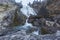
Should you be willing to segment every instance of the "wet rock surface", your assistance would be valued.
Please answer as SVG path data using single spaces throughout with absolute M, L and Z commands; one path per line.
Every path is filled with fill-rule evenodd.
M 60 13 L 59 12 L 60 10 L 59 9 L 60 7 L 57 7 L 58 4 L 60 4 L 59 2 L 60 2 L 59 0 L 49 0 L 51 1 L 47 0 L 47 2 L 42 2 L 42 4 L 38 1 L 34 1 L 32 5 L 31 3 L 30 6 L 34 9 L 37 14 L 36 16 L 31 15 L 29 18 L 28 22 L 33 24 L 33 26 L 35 26 L 39 28 L 39 30 L 42 30 L 39 32 L 43 32 L 41 33 L 43 34 L 56 33 L 57 29 L 58 31 L 60 27 L 59 21 L 60 17 L 59 18 Z
M 40 28 L 38 29 L 42 31 L 39 31 L 43 34 L 55 33 L 58 29 L 58 26 L 56 26 L 60 24 L 53 22 L 55 21 L 48 20 L 44 18 L 42 18 L 38 16 L 38 19 L 37 16 L 32 16 L 30 17 L 28 22 L 33 24 L 33 26 L 37 26 L 35 27 Z
M 1 8 L 0 11 L 0 35 L 4 35 L 8 32 L 12 30 L 14 27 L 15 26 L 20 25 L 24 25 L 24 24 L 26 20 L 26 16 L 21 13 L 23 12 L 18 12 L 19 10 L 17 9 L 20 9 L 19 6 L 16 5 L 11 2 L 12 0 L 9 1 L 9 0 L 0 0 L 0 2 L 2 1 L 2 3 L 0 3 L 0 7 Z M 8 2 L 7 3 L 7 4 L 4 3 Z M 10 5 L 10 3 L 11 3 L 11 4 Z
M 12 3 L 13 1 L 10 0 L 0 0 L 0 3 L 5 5 L 4 6 L 3 5 L 0 5 L 0 7 L 1 9 L 0 9 L 0 40 L 60 40 L 60 31 L 57 31 L 57 30 L 60 30 L 60 14 L 59 13 L 60 10 L 59 10 L 59 7 L 57 5 L 55 5 L 60 0 L 57 1 L 56 0 L 54 0 L 53 1 L 51 0 L 51 1 L 49 1 L 49 4 L 46 5 L 46 4 L 45 5 L 43 3 L 44 7 L 42 5 L 40 5 L 41 3 L 40 3 L 39 2 L 37 3 L 37 2 L 33 3 L 32 7 L 33 7 L 33 9 L 35 10 L 36 13 L 38 14 L 34 16 L 34 15 L 31 15 L 28 20 L 29 23 L 31 23 L 33 25 L 33 27 L 30 27 L 28 26 L 29 28 L 27 28 L 26 29 L 24 27 L 19 28 L 21 25 L 24 25 L 26 21 L 26 16 L 20 10 L 23 7 L 19 4 L 18 5 L 14 3 Z M 37 31 L 37 30 L 40 31 L 38 32 L 39 34 L 37 35 L 32 32 Z M 53 6 L 51 10 L 50 6 Z M 1 6 L 3 6 L 3 7 L 1 8 Z M 19 26 L 18 29 L 17 26 Z M 14 28 L 16 27 L 17 29 Z M 56 9 L 54 7 L 56 7 Z M 42 9 L 44 9 L 44 11 Z M 50 3 L 50 2 L 52 2 Z M 52 4 L 50 5 L 50 4 Z M 7 8 L 5 9 L 5 8 Z M 55 11 L 57 11 L 55 12 Z M 54 13 L 52 14 L 52 13 Z M 38 4 L 38 5 L 37 4 Z M 7 6 L 8 5 L 8 6 Z M 54 6 L 53 5 L 54 5 Z M 21 6 L 21 7 L 20 7 Z M 58 8 L 57 8 L 58 7 Z M 53 9 L 54 8 L 54 9 Z M 48 10 L 49 10 L 49 11 Z M 50 13 L 51 13 L 51 14 Z M 58 13 L 58 14 L 57 14 Z

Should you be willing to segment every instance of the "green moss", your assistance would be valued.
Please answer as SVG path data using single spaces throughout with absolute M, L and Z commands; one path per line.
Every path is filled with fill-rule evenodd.
M 13 25 L 16 26 L 20 25 L 24 25 L 26 21 L 26 16 L 21 13 L 20 12 L 19 16 L 16 10 L 15 15 Z
M 16 26 L 20 24 L 17 18 L 18 14 L 16 12 L 14 19 L 13 25 Z
M 46 34 L 50 33 L 46 30 L 48 29 L 42 28 L 41 28 L 41 34 L 44 34 L 42 35 Z

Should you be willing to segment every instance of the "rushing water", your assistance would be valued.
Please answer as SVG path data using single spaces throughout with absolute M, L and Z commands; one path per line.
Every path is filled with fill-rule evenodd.
M 31 13 L 31 15 L 36 15 L 35 11 L 33 10 L 33 8 L 32 8 L 28 4 L 30 2 L 32 4 L 34 0 L 15 0 L 17 3 L 20 3 L 21 2 L 23 6 L 23 8 L 21 10 L 22 13 L 27 16 L 26 22 L 25 25 L 22 26 L 22 27 L 19 27 L 19 26 L 17 27 L 18 30 L 29 30 L 29 28 L 33 27 L 32 24 L 27 22 L 28 21 L 28 19 Z M 32 32 L 33 34 L 39 35 L 39 33 L 38 33 L 39 31 L 37 30 L 37 31 Z M 39 1 L 42 3 L 43 6 L 43 1 L 45 3 L 47 2 L 47 0 L 38 0 Z M 60 31 L 58 31 L 56 32 L 56 35 L 60 35 Z M 37 1 L 37 0 L 36 0 Z
M 21 27 L 17 26 L 19 27 L 16 29 L 23 30 L 30 30 L 28 29 L 33 27 L 32 24 L 27 22 L 30 15 L 36 15 L 35 10 L 34 12 L 33 8 L 31 8 L 28 4 L 29 2 L 33 3 L 33 0 L 29 1 L 31 0 L 24 0 L 26 1 L 22 0 L 18 1 L 16 0 L 16 2 L 21 2 L 23 6 L 23 8 L 21 8 L 21 12 L 25 15 L 27 16 L 26 22 L 25 25 L 24 25 Z M 38 30 L 31 33 L 38 35 Z

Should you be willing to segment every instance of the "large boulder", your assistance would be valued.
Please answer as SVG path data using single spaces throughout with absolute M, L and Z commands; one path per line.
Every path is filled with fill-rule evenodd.
M 51 21 L 49 17 L 49 19 L 38 17 L 40 16 L 30 16 L 28 22 L 31 23 L 32 23 L 32 25 L 36 27 L 40 30 L 39 33 L 40 35 L 40 33 L 43 34 L 51 34 L 56 32 L 59 24 L 54 22 L 52 18 Z M 57 24 L 58 24 L 58 25 L 57 26 Z
M 17 7 L 18 6 L 12 7 L 14 6 L 8 6 L 7 4 L 7 6 L 3 4 L 1 4 L 0 7 L 1 8 L 0 11 L 0 33 L 6 32 L 5 31 L 7 30 L 5 29 L 12 25 L 15 13 L 15 11 Z M 1 35 L 2 34 L 0 34 L 0 35 Z
M 21 9 L 19 7 L 11 2 L 11 0 L 10 1 L 8 0 L 0 0 L 1 4 L 0 2 L 0 35 L 6 34 L 9 30 L 10 31 L 16 26 L 20 25 L 20 26 L 24 24 L 26 20 L 26 16 L 21 13 L 23 12 L 17 12 Z M 6 4 L 5 5 L 5 3 L 6 3 Z M 11 3 L 11 4 L 10 5 L 10 3 Z

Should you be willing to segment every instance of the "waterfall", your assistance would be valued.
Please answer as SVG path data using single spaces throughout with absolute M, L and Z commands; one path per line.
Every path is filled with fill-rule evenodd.
M 32 1 L 30 1 L 28 2 L 28 0 L 27 1 L 25 0 L 25 1 L 24 0 L 19 0 L 22 1 L 23 8 L 21 8 L 21 11 L 22 13 L 27 16 L 26 22 L 25 25 L 22 26 L 23 26 L 16 29 L 20 29 L 21 31 L 23 28 L 24 30 L 28 30 L 30 28 L 33 27 L 32 24 L 27 22 L 30 15 L 36 15 L 35 11 L 33 10 L 33 8 L 32 8 L 27 4 Z M 34 31 L 33 34 L 35 34 L 38 35 L 38 31 Z M 17 0 L 16 0 L 17 1 Z M 18 1 L 19 2 L 19 1 Z M 26 2 L 27 2 L 27 3 Z
M 23 8 L 21 10 L 25 16 L 26 15 L 28 17 L 29 17 L 31 13 L 31 15 L 36 15 L 35 11 L 28 5 L 23 5 Z

